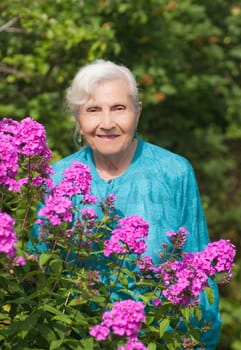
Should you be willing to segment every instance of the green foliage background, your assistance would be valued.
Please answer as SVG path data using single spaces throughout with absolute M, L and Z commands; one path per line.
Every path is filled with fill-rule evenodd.
M 177 1 L 163 0 L 53 0 L 2 0 L 0 4 L 0 117 L 10 117 L 20 120 L 27 116 L 31 116 L 45 125 L 48 135 L 49 145 L 53 152 L 55 160 L 64 156 L 75 150 L 73 139 L 74 121 L 65 105 L 64 98 L 66 88 L 78 69 L 83 65 L 97 58 L 107 58 L 126 65 L 132 69 L 138 80 L 144 107 L 139 132 L 142 137 L 185 156 L 191 161 L 196 171 L 207 217 L 211 238 L 216 239 L 221 237 L 231 239 L 236 245 L 240 254 L 241 185 L 240 179 L 241 159 L 241 9 L 240 0 L 181 0 Z M 221 307 L 223 319 L 222 337 L 218 349 L 241 349 L 241 306 L 239 255 L 234 279 L 228 286 L 222 289 Z

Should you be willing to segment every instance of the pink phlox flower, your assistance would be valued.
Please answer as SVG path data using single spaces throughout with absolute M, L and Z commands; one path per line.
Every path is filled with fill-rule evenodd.
M 108 311 L 103 314 L 103 320 L 104 324 L 111 328 L 114 334 L 117 334 L 122 336 L 125 335 L 129 337 L 136 336 L 140 330 L 141 326 L 141 323 L 145 321 L 145 315 L 144 310 L 145 306 L 142 302 L 138 302 L 128 299 L 130 300 L 125 300 L 114 303 L 111 311 Z
M 92 327 L 90 331 L 92 336 L 99 336 L 100 332 L 103 340 L 105 340 L 109 334 L 106 328 L 113 333 L 120 336 L 126 336 L 130 338 L 136 338 L 141 328 L 141 325 L 146 319 L 144 311 L 145 305 L 141 302 L 139 302 L 128 299 L 128 300 L 119 301 L 114 303 L 112 308 L 110 311 L 106 311 L 103 315 L 101 324 L 96 326 Z M 103 329 L 106 335 L 103 335 Z M 98 328 L 103 327 L 105 328 Z
M 177 233 L 174 231 L 170 231 L 166 232 L 166 234 L 169 238 L 170 237 L 176 236 Z
M 13 119 L 7 118 L 3 118 L 0 122 L 0 132 L 1 136 L 5 138 L 5 140 L 8 138 L 13 139 L 18 132 L 19 126 L 20 128 L 20 123 L 17 121 Z
M 195 339 L 186 337 L 186 339 L 185 337 L 182 341 L 182 345 L 183 349 L 190 350 L 194 349 L 197 344 L 197 341 Z M 203 349 L 199 348 L 197 349 L 201 350 Z
M 123 244 L 121 244 L 119 240 L 120 238 L 117 234 L 114 236 L 112 236 L 110 240 L 108 240 L 104 241 L 104 255 L 108 257 L 109 256 L 114 253 L 117 254 L 126 254 L 128 251 Z
M 13 263 L 12 261 L 13 266 L 22 266 L 26 265 L 26 261 L 23 256 L 18 256 L 14 258 Z
M 45 186 L 45 188 L 48 188 L 48 191 L 54 187 L 54 184 L 52 179 L 51 176 L 53 174 L 53 170 L 51 166 L 48 164 L 48 160 L 41 156 L 41 159 L 32 159 L 31 162 L 31 167 L 33 172 L 37 173 L 36 177 L 31 178 L 31 185 L 35 186 L 36 187 L 41 187 Z
M 187 237 L 185 236 L 190 233 L 183 227 L 180 227 L 177 232 L 172 231 L 166 232 L 166 234 L 169 238 L 170 237 L 171 242 L 174 248 L 179 249 L 181 249 L 184 245 L 186 241 Z
M 151 301 L 154 306 L 158 306 L 162 304 L 162 302 L 160 298 L 156 298 Z
M 178 232 L 182 233 L 186 235 L 187 234 L 189 234 L 189 232 L 186 228 L 182 227 L 181 226 L 178 230 Z
M 84 204 L 95 204 L 97 202 L 98 198 L 95 196 L 90 195 L 88 194 L 84 194 L 84 198 L 81 202 Z
M 6 185 L 8 185 L 8 190 L 12 192 L 20 192 L 22 186 L 27 184 L 28 182 L 28 178 L 26 177 L 23 178 L 18 180 L 12 179 L 6 179 L 5 184 Z
M 132 252 L 137 254 L 141 254 L 145 252 L 147 246 L 144 239 L 148 236 L 148 231 L 149 227 L 148 223 L 138 216 L 127 216 L 126 218 L 118 220 L 117 228 L 113 230 L 110 240 L 104 242 L 104 252 L 105 256 L 109 256 L 111 253 L 115 253 L 119 254 L 121 249 L 125 253 L 128 249 Z
M 139 265 L 138 266 L 140 270 L 144 270 L 148 271 L 153 269 L 154 267 L 152 262 L 152 258 L 149 256 L 143 256 L 145 257 L 141 257 L 139 261 Z
M 18 152 L 17 148 L 14 143 L 14 133 L 11 129 L 15 123 L 13 125 L 9 126 L 8 122 L 9 120 L 5 118 L 0 123 L 0 150 L 1 148 L 0 157 L 0 185 L 4 185 L 8 187 L 10 191 L 18 192 L 20 187 L 18 183 L 15 178 L 17 175 L 19 167 L 18 162 Z M 19 124 L 17 122 L 16 126 Z M 10 127 L 10 130 L 7 129 Z
M 39 175 L 34 178 L 33 177 L 32 184 L 32 185 L 36 187 L 40 187 L 44 185 L 47 187 L 45 188 L 51 189 L 53 186 L 53 180 L 51 178 L 47 177 L 46 178 L 40 175 Z
M 92 209 L 94 208 L 88 208 L 80 210 L 81 216 L 82 214 L 83 224 L 86 230 L 86 233 L 92 233 L 95 227 L 96 222 L 98 218 L 98 216 L 94 210 Z
M 183 305 L 187 305 L 197 300 L 204 289 L 208 284 L 208 279 L 217 273 L 222 272 L 227 273 L 229 277 L 231 276 L 233 263 L 236 251 L 234 246 L 230 241 L 221 239 L 221 240 L 209 244 L 203 251 L 194 253 L 185 253 L 181 261 L 166 262 L 160 266 L 163 268 L 158 270 L 161 272 L 163 285 L 166 287 L 162 294 L 171 302 Z
M 105 202 L 105 203 L 109 210 L 112 211 L 115 209 L 115 205 L 114 204 L 116 199 L 116 195 L 114 194 L 110 194 L 106 197 Z
M 51 225 L 58 225 L 62 222 L 71 222 L 73 219 L 73 213 L 74 207 L 72 201 L 72 197 L 77 194 L 88 195 L 90 191 L 91 179 L 90 171 L 88 167 L 81 163 L 77 162 L 73 162 L 71 166 L 64 171 L 64 177 L 60 183 L 52 187 L 46 197 L 44 206 L 39 210 L 39 215 L 50 221 Z
M 36 156 L 42 156 L 44 155 L 46 159 L 50 160 L 51 156 L 51 152 L 46 145 L 47 142 L 45 128 L 41 124 L 29 117 L 27 117 L 20 122 L 19 128 L 16 134 L 15 144 L 17 145 L 20 153 L 29 157 Z
M 185 253 L 182 261 L 166 262 L 162 264 L 162 272 L 159 268 L 159 274 L 161 271 L 162 282 L 165 287 L 163 291 L 163 295 L 170 301 L 177 304 L 186 305 L 195 301 L 200 295 L 203 290 L 208 284 L 208 275 L 202 269 L 202 264 L 199 257 L 199 253 Z
M 70 199 L 66 197 L 53 194 L 54 195 L 49 195 L 46 199 L 45 204 L 39 211 L 38 216 L 48 220 L 49 220 L 52 225 L 56 226 L 61 224 L 61 222 L 71 222 L 73 217 L 73 205 Z
M 89 334 L 94 337 L 95 337 L 97 341 L 102 341 L 107 339 L 110 333 L 110 329 L 108 327 L 101 325 L 97 325 L 95 326 L 94 326 L 90 329 Z
M 71 166 L 64 171 L 64 178 L 62 182 L 61 183 L 61 187 L 64 189 L 65 193 L 71 196 L 76 194 L 89 195 L 90 193 L 90 188 L 92 179 L 91 176 L 90 170 L 88 166 L 82 163 L 75 161 L 74 161 Z
M 91 221 L 97 219 L 97 217 L 98 217 L 96 213 L 93 209 L 94 208 L 88 208 L 80 210 L 80 212 L 82 216 L 83 220 Z
M 16 252 L 17 235 L 13 228 L 14 224 L 15 226 L 15 222 L 14 220 L 10 215 L 6 213 L 0 212 L 0 252 L 6 254 L 8 258 L 11 258 Z
M 117 198 L 116 194 L 109 194 L 106 198 L 106 202 L 113 204 L 113 203 L 116 199 Z
M 232 275 L 232 268 L 234 263 L 234 259 L 236 254 L 236 248 L 229 240 L 221 239 L 217 241 L 209 243 L 201 254 L 201 256 L 203 263 L 209 264 L 209 273 L 211 277 L 216 273 L 226 272 L 230 279 Z
M 51 173 L 51 167 L 47 164 L 51 157 L 51 152 L 45 143 L 47 142 L 44 127 L 30 118 L 26 118 L 20 122 L 5 118 L 0 124 L 0 146 L 1 150 L 0 161 L 0 185 L 3 184 L 8 187 L 9 190 L 13 192 L 19 192 L 22 186 L 27 184 L 30 179 L 27 177 L 17 179 L 17 177 L 24 176 L 21 173 L 21 165 L 25 158 L 29 156 L 29 158 L 38 156 L 38 159 L 30 159 L 29 168 L 32 172 L 36 172 L 38 173 L 35 178 L 31 178 L 32 186 L 39 186 L 47 182 Z
M 141 342 L 137 340 L 139 339 L 133 338 L 134 339 L 131 338 L 125 345 L 118 347 L 118 349 L 116 350 L 148 350 L 148 348 Z

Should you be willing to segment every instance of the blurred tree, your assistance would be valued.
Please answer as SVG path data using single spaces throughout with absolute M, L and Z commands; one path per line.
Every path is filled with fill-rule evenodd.
M 212 239 L 222 236 L 231 239 L 240 248 L 241 187 L 240 180 L 241 156 L 241 21 L 241 7 L 240 0 L 181 0 L 177 1 L 165 0 L 67 0 L 44 1 L 38 0 L 2 0 L 0 6 L 1 17 L 0 22 L 0 116 L 21 119 L 28 114 L 46 126 L 49 144 L 54 153 L 54 160 L 74 151 L 73 135 L 74 123 L 64 103 L 65 90 L 78 69 L 84 64 L 98 58 L 110 59 L 128 66 L 132 69 L 138 79 L 144 107 L 139 132 L 146 139 L 183 155 L 190 159 L 196 169 Z M 238 301 L 237 293 L 234 297 Z

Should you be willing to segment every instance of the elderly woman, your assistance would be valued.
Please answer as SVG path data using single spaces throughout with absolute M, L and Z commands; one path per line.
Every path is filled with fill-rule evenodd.
M 92 194 L 104 200 L 108 194 L 116 194 L 115 206 L 120 216 L 139 215 L 148 222 L 150 226 L 147 243 L 148 247 L 146 254 L 152 257 L 154 263 L 158 263 L 160 259 L 159 254 L 160 244 L 167 239 L 165 233 L 170 230 L 175 231 L 180 227 L 184 227 L 190 232 L 185 247 L 185 251 L 194 252 L 202 250 L 209 242 L 207 228 L 194 173 L 190 163 L 184 158 L 160 147 L 146 142 L 136 137 L 136 132 L 141 112 L 142 105 L 138 98 L 138 91 L 136 81 L 129 69 L 123 66 L 117 65 L 109 61 L 98 60 L 80 69 L 67 91 L 67 101 L 75 116 L 79 137 L 85 141 L 86 147 L 54 164 L 53 168 L 55 173 L 54 178 L 55 182 L 59 182 L 65 169 L 75 160 L 83 163 L 89 166 L 92 176 Z M 206 319 L 212 322 L 212 329 L 203 335 L 207 345 L 206 349 L 214 349 L 218 341 L 220 324 L 218 305 L 218 292 L 215 284 L 213 288 L 216 295 L 214 304 L 209 305 L 206 296 L 202 296 L 201 304 Z

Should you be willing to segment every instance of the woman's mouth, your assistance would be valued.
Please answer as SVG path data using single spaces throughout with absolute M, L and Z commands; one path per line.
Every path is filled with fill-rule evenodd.
M 102 138 L 100 139 L 110 141 L 115 139 L 120 135 L 98 135 L 98 138 Z

